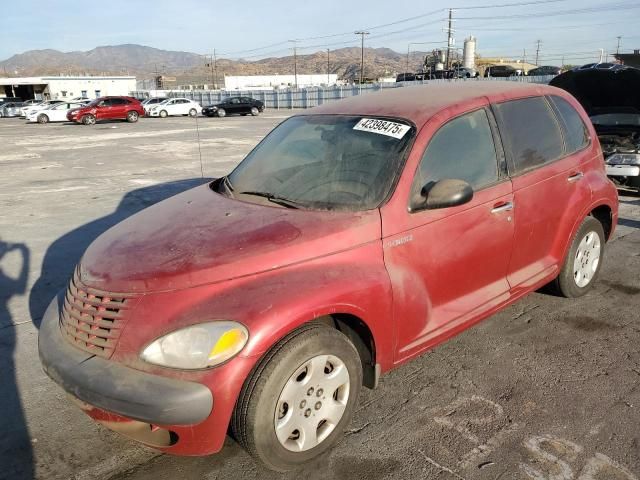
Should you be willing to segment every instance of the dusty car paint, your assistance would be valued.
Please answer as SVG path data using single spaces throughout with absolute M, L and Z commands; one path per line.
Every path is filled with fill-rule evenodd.
M 199 187 L 165 201 L 134 216 L 103 234 L 90 246 L 81 261 L 79 277 L 86 286 L 100 291 L 125 292 L 137 298 L 109 361 L 149 374 L 207 385 L 213 395 L 213 410 L 205 420 L 195 425 L 161 425 L 177 435 L 177 442 L 161 449 L 175 454 L 202 455 L 220 451 L 240 388 L 260 357 L 289 332 L 311 320 L 337 314 L 348 322 L 360 321 L 371 334 L 373 356 L 366 367 L 384 373 L 451 337 L 555 278 L 580 221 L 597 207 L 608 209 L 613 229 L 617 215 L 617 198 L 613 185 L 606 179 L 599 143 L 593 140 L 587 148 L 545 167 L 514 177 L 504 176 L 499 183 L 476 194 L 471 203 L 446 209 L 410 213 L 408 207 L 412 181 L 423 151 L 438 128 L 453 117 L 504 100 L 552 94 L 566 98 L 587 121 L 587 115 L 570 95 L 552 87 L 493 82 L 460 88 L 452 86 L 407 87 L 375 96 L 349 99 L 310 110 L 308 114 L 341 114 L 403 118 L 415 125 L 419 131 L 392 195 L 377 209 L 360 212 L 339 212 L 292 210 L 243 202 L 225 197 L 208 186 Z M 248 327 L 250 339 L 243 351 L 229 362 L 209 370 L 183 371 L 150 365 L 139 358 L 140 350 L 160 336 L 181 327 L 215 319 L 232 319 Z M 89 405 L 84 408 L 97 420 L 124 422 L 128 419 Z M 59 307 L 57 298 L 45 316 L 45 322 L 57 322 Z M 488 211 L 507 202 L 514 202 L 514 210 L 491 216 Z M 585 179 L 577 185 L 566 181 L 579 168 Z M 535 245 L 527 240 L 535 235 Z

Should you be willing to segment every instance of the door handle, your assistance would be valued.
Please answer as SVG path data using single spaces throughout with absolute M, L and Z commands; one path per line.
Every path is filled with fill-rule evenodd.
M 581 172 L 578 172 L 568 177 L 568 182 L 572 183 L 581 180 L 584 176 L 585 175 Z
M 505 203 L 499 204 L 495 206 L 494 207 L 491 211 L 492 214 L 496 214 L 501 212 L 513 210 L 514 204 L 511 202 L 507 202 Z

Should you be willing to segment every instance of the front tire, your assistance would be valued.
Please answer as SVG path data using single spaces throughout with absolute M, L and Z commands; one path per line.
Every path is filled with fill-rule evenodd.
M 193 108 L 189 110 L 188 115 L 191 117 L 193 117 L 197 116 L 197 110 L 194 108 Z
M 162 118 L 166 118 L 168 116 L 168 112 L 165 110 L 163 110 L 159 112 L 159 116 Z
M 81 120 L 81 123 L 85 125 L 94 125 L 96 122 L 96 118 L 95 116 L 91 114 L 86 114 L 88 115 L 84 115 Z
M 256 107 L 252 107 L 250 112 L 252 116 L 258 116 L 259 114 L 260 113 L 258 108 Z
M 135 111 L 131 111 L 127 113 L 127 117 L 126 118 L 127 122 L 132 123 L 133 123 L 137 122 L 139 118 L 139 114 Z
M 560 272 L 553 284 L 557 293 L 568 298 L 575 298 L 585 295 L 593 286 L 601 268 L 604 251 L 605 239 L 604 231 L 601 222 L 590 216 L 585 218 L 578 229 Z
M 240 394 L 232 419 L 232 430 L 235 438 L 249 453 L 270 469 L 282 472 L 294 469 L 326 452 L 340 439 L 354 412 L 362 381 L 362 366 L 357 350 L 345 335 L 325 324 L 310 323 L 292 332 L 273 347 L 259 363 L 247 380 Z
M 41 124 L 45 124 L 49 122 L 49 119 L 47 115 L 45 114 L 40 114 L 37 118 L 37 122 Z
M 217 111 L 217 116 L 220 117 L 225 117 L 226 115 L 226 111 L 224 109 L 220 108 Z

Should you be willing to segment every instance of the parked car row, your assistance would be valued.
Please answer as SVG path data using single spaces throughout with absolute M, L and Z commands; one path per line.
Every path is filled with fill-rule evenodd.
M 227 99 L 220 103 L 203 108 L 198 102 L 185 98 L 171 98 L 161 97 L 148 99 L 141 101 L 133 97 L 119 96 L 108 96 L 91 100 L 80 97 L 64 100 L 0 102 L 0 117 L 21 117 L 32 123 L 43 123 L 68 121 L 90 125 L 103 120 L 125 120 L 131 123 L 138 121 L 140 116 L 156 117 L 165 118 L 171 116 L 187 116 L 194 117 L 199 115 L 223 117 L 234 114 L 258 116 L 264 109 L 264 103 L 249 97 L 234 97 Z

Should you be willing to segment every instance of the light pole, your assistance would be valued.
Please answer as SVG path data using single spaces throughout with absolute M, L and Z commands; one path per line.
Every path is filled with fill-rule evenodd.
M 361 59 L 360 80 L 360 84 L 361 86 L 363 82 L 364 72 L 364 36 L 369 34 L 369 32 L 365 31 L 356 31 L 355 34 L 361 36 Z
M 620 48 L 622 36 L 617 36 L 617 41 L 616 56 L 619 55 L 620 51 Z
M 327 48 L 327 86 L 331 85 L 330 84 L 330 60 L 329 53 L 330 55 L 330 50 L 331 49 Z

